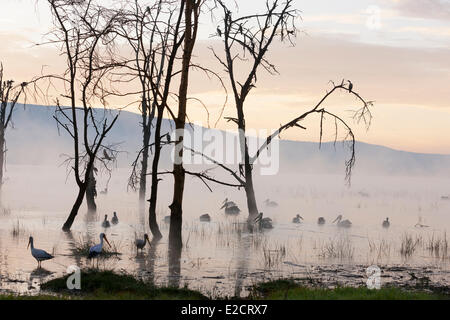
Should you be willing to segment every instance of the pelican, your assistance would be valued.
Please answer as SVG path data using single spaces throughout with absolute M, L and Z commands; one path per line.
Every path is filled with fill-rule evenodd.
M 108 228 L 110 227 L 110 223 L 107 219 L 107 215 L 105 215 L 104 221 L 102 223 L 102 227 L 104 228 Z
M 100 236 L 100 243 L 91 247 L 89 250 L 89 253 L 88 258 L 91 259 L 98 256 L 98 255 L 102 253 L 103 244 L 103 240 L 105 240 L 110 247 L 112 247 L 111 246 L 104 233 L 101 233 Z
M 331 223 L 333 223 L 337 222 L 337 226 L 340 227 L 348 228 L 351 227 L 352 223 L 348 220 L 342 220 L 342 215 L 340 215 Z
M 225 208 L 225 213 L 231 215 L 238 215 L 240 212 L 241 211 L 234 202 L 230 201 L 226 201 L 220 209 L 221 209 Z
M 117 224 L 119 223 L 119 218 L 118 220 L 117 213 L 115 212 L 113 212 L 113 218 L 111 220 L 112 224 L 116 225 Z
M 27 246 L 27 250 L 31 245 L 31 253 L 33 257 L 37 260 L 38 264 L 38 268 L 41 268 L 41 262 L 47 260 L 53 259 L 55 257 L 43 250 L 34 248 L 34 243 L 32 235 L 31 237 L 30 235 L 28 244 Z
M 254 220 L 254 224 L 259 223 L 260 228 L 263 229 L 271 229 L 273 228 L 272 219 L 270 218 L 263 218 L 263 212 L 259 213 L 257 217 Z
M 211 220 L 211 218 L 209 214 L 204 214 L 200 216 L 200 221 L 205 222 L 210 222 Z
M 263 202 L 265 203 L 267 207 L 277 207 L 278 205 L 279 204 L 274 201 L 269 201 L 271 200 L 267 199 Z
M 236 203 L 232 201 L 229 201 L 228 198 L 226 198 L 223 203 L 223 204 L 227 204 L 227 206 L 236 206 Z
M 382 226 L 384 228 L 389 228 L 390 226 L 389 218 L 387 216 L 386 220 L 383 221 Z
M 298 214 L 297 213 L 296 217 L 293 218 L 292 223 L 300 224 L 302 219 L 303 220 L 304 220 L 303 217 L 302 217 Z
M 142 250 L 145 246 L 147 242 L 151 247 L 151 244 L 149 240 L 148 234 L 144 234 L 144 239 L 137 239 L 135 240 L 135 244 L 137 248 Z
M 317 223 L 320 225 L 324 225 L 325 223 L 325 218 L 323 217 L 319 217 Z

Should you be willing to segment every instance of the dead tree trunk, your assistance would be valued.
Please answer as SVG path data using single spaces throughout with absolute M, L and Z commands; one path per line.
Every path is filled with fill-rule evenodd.
M 185 9 L 184 18 L 185 24 L 184 49 L 182 59 L 181 77 L 178 97 L 179 101 L 178 106 L 178 113 L 175 122 L 176 129 L 175 148 L 175 160 L 173 168 L 174 183 L 173 200 L 169 207 L 171 211 L 171 217 L 169 235 L 169 250 L 181 250 L 182 246 L 182 207 L 185 178 L 185 171 L 183 165 L 183 159 L 184 131 L 186 119 L 187 98 L 189 78 L 190 65 L 197 34 L 201 0 L 185 0 Z
M 93 167 L 93 168 L 90 172 L 87 183 L 86 188 L 86 200 L 89 213 L 90 212 L 96 212 L 97 208 L 96 201 L 95 203 L 95 199 L 97 196 L 96 184 L 95 171 L 95 167 Z

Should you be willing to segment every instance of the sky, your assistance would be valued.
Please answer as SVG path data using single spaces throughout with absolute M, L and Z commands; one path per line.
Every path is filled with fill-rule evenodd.
M 284 44 L 275 43 L 269 52 L 270 61 L 277 66 L 280 74 L 273 77 L 261 71 L 255 88 L 251 93 L 246 105 L 247 127 L 257 130 L 272 130 L 302 113 L 317 102 L 330 87 L 330 80 L 338 82 L 345 78 L 353 82 L 357 91 L 368 100 L 374 100 L 372 125 L 368 131 L 363 125 L 353 124 L 357 139 L 364 142 L 382 145 L 396 149 L 416 152 L 450 154 L 450 0 L 374 0 L 370 1 L 328 0 L 305 1 L 297 0 L 294 5 L 301 11 L 301 19 L 297 20 L 298 32 L 295 48 Z M 45 0 L 0 0 L 0 60 L 4 65 L 6 76 L 23 82 L 40 73 L 42 69 L 55 71 L 63 68 L 63 62 L 56 47 L 33 45 L 42 42 L 53 23 Z M 226 96 L 218 84 L 199 73 L 193 73 L 190 88 L 190 94 L 202 100 L 208 107 L 211 127 L 217 120 Z M 205 14 L 201 22 L 201 27 L 194 60 L 220 72 L 220 69 L 207 47 L 221 48 L 217 38 L 211 38 L 217 25 Z M 281 136 L 285 139 L 316 141 L 319 135 L 318 118 L 313 118 L 304 123 L 308 130 L 292 129 Z M 327 107 L 345 116 L 348 109 L 359 105 L 353 98 L 342 93 L 327 102 Z M 189 105 L 189 120 L 207 126 L 206 113 L 200 104 L 193 102 Z M 240 15 L 264 9 L 264 1 L 237 0 Z M 232 101 L 230 96 L 223 116 L 236 116 Z M 221 119 L 216 126 L 221 129 L 232 129 L 232 125 Z M 327 130 L 325 138 L 332 139 L 333 130 Z

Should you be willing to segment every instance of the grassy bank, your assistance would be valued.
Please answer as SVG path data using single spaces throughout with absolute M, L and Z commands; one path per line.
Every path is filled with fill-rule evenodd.
M 378 290 L 371 290 L 365 287 L 354 288 L 350 287 L 339 287 L 334 289 L 330 289 L 318 287 L 311 287 L 303 286 L 291 280 L 278 280 L 257 285 L 252 288 L 249 299 L 276 300 L 435 300 L 450 299 L 448 295 L 412 290 L 406 290 L 401 288 L 391 287 L 385 287 Z
M 134 300 L 150 299 L 153 300 L 203 300 L 208 298 L 198 292 L 183 288 L 157 287 L 153 285 L 134 278 L 133 276 L 123 274 L 119 274 L 109 271 L 88 270 L 81 273 L 81 290 L 68 290 L 66 284 L 68 276 L 51 280 L 41 285 L 41 290 L 57 294 L 60 298 L 65 299 L 69 298 L 78 299 L 95 299 Z
M 68 290 L 66 284 L 68 276 L 51 280 L 41 285 L 42 295 L 30 296 L 0 295 L 0 300 L 11 300 L 15 299 L 24 300 L 65 300 L 69 299 L 104 300 L 202 300 L 209 299 L 199 292 L 183 288 L 157 287 L 125 274 L 119 274 L 109 271 L 88 270 L 81 273 L 81 290 Z M 356 288 L 346 287 L 331 289 L 316 287 L 305 286 L 290 280 L 278 280 L 255 285 L 250 290 L 250 295 L 245 299 L 256 300 L 435 300 L 450 299 L 449 295 L 391 287 L 383 288 L 379 290 L 370 290 L 365 287 Z

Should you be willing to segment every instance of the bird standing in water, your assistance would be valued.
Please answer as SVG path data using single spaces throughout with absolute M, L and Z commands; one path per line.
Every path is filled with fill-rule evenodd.
M 111 221 L 113 225 L 114 224 L 115 225 L 119 223 L 118 216 L 117 218 L 117 213 L 115 212 L 113 212 L 113 217 Z
M 102 253 L 103 243 L 103 241 L 104 239 L 111 248 L 111 246 L 109 242 L 104 233 L 101 233 L 100 236 L 100 243 L 91 247 L 89 250 L 89 253 L 88 258 L 91 259 L 96 257 Z
M 107 219 L 107 215 L 105 215 L 104 221 L 102 223 L 102 227 L 104 228 L 108 228 L 110 227 L 110 223 Z
M 138 250 L 140 249 L 141 251 L 145 246 L 147 242 L 151 247 L 151 244 L 149 240 L 148 234 L 144 234 L 144 239 L 137 239 L 135 240 L 135 244 Z
M 55 257 L 41 249 L 34 248 L 34 241 L 32 236 L 30 236 L 27 248 L 31 246 L 31 253 L 33 257 L 37 260 L 38 264 L 38 268 L 41 268 L 41 262 L 47 260 L 53 259 Z

